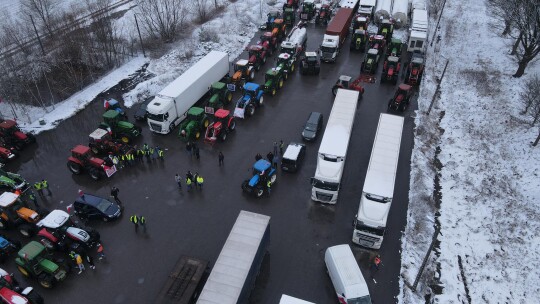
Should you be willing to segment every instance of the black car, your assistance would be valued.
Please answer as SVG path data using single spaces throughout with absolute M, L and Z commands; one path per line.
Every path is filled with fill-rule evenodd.
M 322 127 L 323 123 L 323 116 L 321 113 L 317 112 L 311 112 L 306 123 L 302 132 L 302 136 L 304 140 L 309 141 L 314 141 Z
M 82 197 L 78 197 L 73 204 L 73 208 L 75 213 L 79 218 L 84 219 L 100 219 L 106 222 L 112 220 L 116 219 L 120 217 L 122 212 L 122 208 L 117 204 L 110 201 L 104 198 L 88 194 L 84 194 Z
M 140 104 L 134 115 L 135 119 L 138 121 L 146 121 L 147 117 L 147 105 L 154 99 L 152 98 L 148 98 Z
M 306 147 L 304 144 L 294 143 L 290 143 L 284 153 L 281 160 L 281 170 L 289 172 L 297 172 L 300 167 L 306 151 Z

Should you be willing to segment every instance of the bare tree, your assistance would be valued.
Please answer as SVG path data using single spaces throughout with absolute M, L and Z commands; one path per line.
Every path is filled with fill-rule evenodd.
M 515 8 L 517 12 L 511 26 L 516 29 L 509 34 L 518 41 L 515 42 L 518 46 L 516 49 L 515 55 L 518 61 L 518 68 L 513 77 L 522 77 L 527 66 L 540 52 L 540 5 L 538 4 L 538 0 L 516 0 L 518 5 Z
M 538 74 L 535 74 L 527 80 L 526 80 L 523 87 L 523 90 L 520 94 L 520 98 L 525 108 L 522 114 L 527 114 L 532 118 L 531 125 L 532 126 L 536 125 L 540 120 L 540 78 Z M 536 146 L 540 140 L 540 128 L 539 133 L 533 145 Z
M 207 21 L 209 17 L 209 13 L 210 11 L 209 7 L 208 0 L 194 0 L 193 3 L 195 10 L 196 14 L 198 17 L 199 21 L 201 24 Z
M 136 0 L 138 14 L 142 21 L 143 26 L 147 33 L 155 37 L 159 37 L 166 42 L 173 42 L 179 31 L 182 27 L 187 17 L 187 12 L 184 0 Z
M 54 18 L 55 11 L 58 7 L 58 0 L 21 0 L 21 11 L 26 13 L 37 17 L 41 24 L 44 30 L 46 30 L 51 37 L 53 36 L 53 32 Z

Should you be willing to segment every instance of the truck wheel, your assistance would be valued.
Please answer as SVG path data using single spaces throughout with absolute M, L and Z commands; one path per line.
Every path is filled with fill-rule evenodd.
M 100 175 L 99 171 L 95 168 L 90 168 L 89 173 L 90 177 L 94 180 L 96 181 L 100 179 Z
M 1 230 L 5 230 L 8 229 L 8 225 L 7 221 L 6 221 L 2 218 L 0 218 L 0 228 Z
M 77 163 L 70 161 L 67 164 L 68 169 L 74 174 L 77 175 L 81 174 L 82 170 L 82 167 Z
M 19 265 L 17 267 L 19 271 L 20 271 L 22 275 L 26 277 L 30 277 L 30 273 L 23 267 Z
M 54 284 L 53 285 L 53 280 L 51 276 L 47 275 L 43 275 L 38 278 L 38 283 L 43 287 L 48 289 L 52 288 Z
M 227 104 L 230 104 L 232 100 L 233 97 L 232 92 L 228 91 L 230 92 L 227 92 L 226 99 Z
M 28 300 L 30 304 L 43 304 L 44 302 L 44 301 L 40 294 L 39 294 L 34 290 L 33 290 L 28 294 L 24 296 L 28 299 Z
M 34 231 L 34 229 L 29 225 L 25 224 L 21 224 L 18 228 L 19 233 L 23 236 L 28 238 L 32 236 Z

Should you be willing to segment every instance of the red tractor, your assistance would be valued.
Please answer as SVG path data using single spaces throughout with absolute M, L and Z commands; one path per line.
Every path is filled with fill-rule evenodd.
M 331 10 L 329 4 L 323 4 L 320 9 L 317 10 L 315 16 L 315 23 L 318 24 L 322 24 L 326 26 L 330 20 L 331 18 Z
M 249 56 L 248 63 L 249 65 L 254 67 L 257 71 L 260 70 L 261 66 L 265 64 L 266 63 L 267 55 L 267 51 L 265 47 L 260 45 L 252 45 L 247 49 L 248 51 Z
M 283 9 L 288 8 L 294 8 L 296 10 L 298 8 L 299 4 L 299 0 L 286 0 L 284 4 L 283 5 Z
M 269 57 L 270 56 L 271 56 L 277 48 L 278 47 L 278 43 L 277 34 L 276 34 L 272 32 L 264 32 L 260 37 L 260 42 L 259 40 L 258 45 L 260 45 L 267 49 Z
M 6 163 L 16 158 L 17 156 L 17 152 L 15 148 L 4 145 L 0 145 L 0 163 Z
M 214 120 L 208 127 L 205 134 L 205 142 L 212 144 L 216 142 L 218 138 L 222 141 L 226 140 L 228 133 L 234 131 L 236 124 L 234 117 L 230 116 L 230 111 L 222 109 L 218 109 L 214 114 Z
M 381 83 L 383 83 L 387 81 L 391 81 L 394 85 L 397 84 L 401 66 L 400 58 L 393 56 L 389 56 L 385 61 L 384 63 L 383 70 L 381 78 Z
M 30 144 L 35 142 L 36 140 L 33 134 L 29 133 L 23 133 L 20 129 L 15 121 L 11 120 L 5 120 L 0 123 L 0 137 L 2 138 L 3 142 L 10 146 L 14 147 L 18 150 L 21 150 L 25 145 Z
M 388 107 L 389 112 L 391 110 L 404 112 L 407 108 L 414 93 L 412 87 L 412 86 L 405 84 L 400 84 L 395 94 L 392 99 L 389 100 Z
M 379 54 L 383 54 L 386 43 L 385 37 L 381 35 L 371 35 L 369 39 L 370 44 L 369 49 L 377 49 L 379 52 Z
M 68 168 L 73 174 L 78 175 L 82 173 L 83 171 L 87 171 L 93 180 L 99 180 L 104 175 L 109 177 L 116 172 L 116 168 L 112 163 L 106 164 L 105 160 L 91 156 L 91 150 L 88 146 L 78 145 L 71 150 L 71 155 L 68 159 L 67 166 Z
M 361 80 L 362 79 L 358 78 L 353 81 L 351 81 L 352 77 L 345 75 L 341 75 L 338 79 L 336 83 L 333 87 L 332 92 L 334 96 L 336 95 L 339 88 L 353 90 L 355 90 L 359 92 L 359 98 L 358 96 L 359 101 L 361 99 L 364 92 L 364 88 L 360 85 Z
M 421 81 L 424 69 L 424 59 L 422 55 L 417 53 L 414 53 L 410 63 L 409 64 L 406 71 L 405 78 L 405 83 L 411 85 L 418 85 Z
M 42 304 L 45 302 L 41 296 L 34 288 L 30 287 L 22 288 L 18 282 L 12 274 L 10 274 L 3 269 L 0 269 L 0 302 L 8 304 Z

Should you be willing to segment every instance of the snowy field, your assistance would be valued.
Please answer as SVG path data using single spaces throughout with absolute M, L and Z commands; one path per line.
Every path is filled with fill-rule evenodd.
M 428 51 L 427 70 L 420 93 L 419 108 L 415 120 L 417 128 L 412 160 L 411 185 L 408 223 L 403 239 L 402 276 L 412 284 L 426 252 L 434 230 L 435 214 L 435 203 L 432 197 L 436 171 L 433 162 L 436 146 L 440 147 L 439 159 L 441 163 L 440 178 L 441 192 L 439 249 L 434 253 L 415 294 L 401 282 L 400 303 L 425 303 L 424 294 L 429 292 L 425 282 L 437 278 L 444 290 L 433 298 L 435 303 L 538 303 L 540 270 L 540 238 L 537 233 L 540 228 L 540 179 L 538 173 L 540 166 L 540 147 L 532 148 L 530 143 L 537 137 L 538 127 L 531 128 L 529 118 L 519 113 L 524 109 L 518 97 L 525 79 L 540 71 L 540 64 L 529 64 L 526 75 L 519 79 L 511 78 L 518 65 L 509 54 L 513 40 L 500 38 L 493 26 L 497 21 L 489 17 L 484 1 L 464 0 L 460 1 L 447 1 L 441 24 L 441 41 Z M 425 114 L 436 87 L 435 76 L 440 76 L 447 58 L 451 60 L 441 85 L 441 96 L 429 117 Z M 440 274 L 435 271 L 438 263 Z

